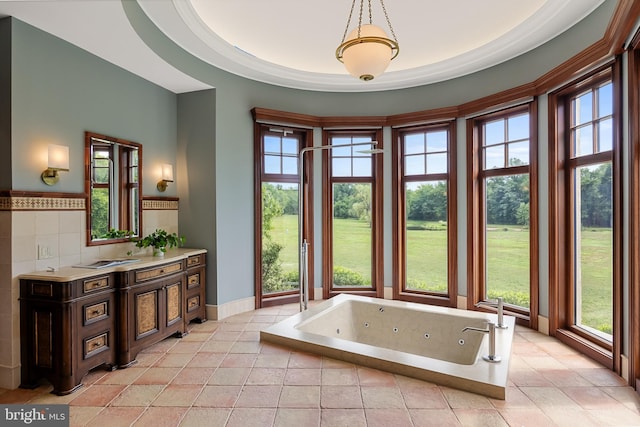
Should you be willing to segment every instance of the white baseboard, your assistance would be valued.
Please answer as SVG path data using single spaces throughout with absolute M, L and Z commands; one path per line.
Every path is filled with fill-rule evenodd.
M 253 297 L 232 301 L 221 305 L 206 305 L 207 318 L 211 320 L 221 320 L 234 315 L 255 310 L 255 298 Z
M 546 317 L 539 315 L 538 316 L 538 331 L 546 335 L 549 335 L 549 319 Z
M 16 389 L 19 387 L 21 379 L 21 371 L 20 367 L 14 367 L 0 366 L 0 388 L 9 389 Z

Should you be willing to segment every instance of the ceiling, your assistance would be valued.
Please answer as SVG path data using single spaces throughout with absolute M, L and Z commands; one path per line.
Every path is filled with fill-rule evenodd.
M 298 0 L 139 0 L 138 4 L 155 25 L 177 44 L 195 56 L 219 68 L 244 77 L 281 86 L 321 91 L 371 91 L 406 88 L 459 77 L 503 62 L 530 50 L 555 37 L 584 18 L 605 0 L 433 0 L 427 1 L 385 0 L 386 10 L 400 46 L 400 53 L 384 74 L 369 82 L 363 82 L 347 74 L 342 64 L 335 59 L 335 50 L 342 40 L 351 6 L 351 0 L 324 0 L 316 5 Z M 83 0 L 0 1 L 0 16 L 12 16 L 57 36 L 176 93 L 212 87 L 193 78 L 163 61 L 138 36 L 127 19 L 120 0 L 87 1 Z M 373 23 L 389 32 L 379 0 L 371 0 Z M 348 30 L 356 27 L 359 8 L 357 4 Z M 365 2 L 363 21 L 369 20 Z

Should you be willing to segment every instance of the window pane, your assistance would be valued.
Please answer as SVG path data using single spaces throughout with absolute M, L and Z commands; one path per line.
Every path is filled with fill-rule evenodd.
M 612 107 L 613 98 L 612 93 L 612 83 L 608 83 L 608 84 L 598 89 L 598 118 L 599 118 L 613 114 Z
M 281 150 L 280 143 L 280 139 L 279 137 L 271 136 L 265 136 L 264 139 L 264 152 L 267 153 L 276 154 L 280 154 Z
M 526 142 L 521 142 L 508 144 L 508 152 L 509 166 L 514 166 L 525 165 L 529 164 L 529 141 L 524 141 Z
M 493 299 L 501 296 L 506 303 L 526 308 L 530 307 L 530 253 L 529 220 L 529 174 L 520 174 L 500 177 L 489 178 L 485 179 L 485 216 L 486 220 L 485 229 L 485 244 L 486 298 Z
M 344 147 L 340 147 L 340 145 L 344 145 L 351 144 L 351 138 L 341 138 L 331 138 L 331 144 L 333 147 L 331 150 L 331 155 L 335 157 L 343 157 L 352 155 L 352 147 L 350 146 Z
M 611 341 L 613 318 L 613 284 L 612 199 L 611 163 L 576 168 L 574 179 L 575 200 L 577 205 L 574 213 L 575 259 L 575 324 Z
M 575 150 L 574 155 L 575 157 L 593 154 L 593 133 L 591 124 L 583 127 L 581 127 L 575 130 Z
M 353 176 L 364 177 L 372 175 L 372 162 L 371 157 L 359 158 L 361 157 L 353 157 Z
M 405 267 L 406 281 L 405 288 L 410 290 L 446 293 L 448 288 L 447 271 L 447 189 L 445 181 L 431 181 L 429 182 L 412 182 L 407 184 L 405 188 L 406 236 L 405 250 L 406 256 L 406 263 Z
M 413 156 L 409 156 L 405 157 L 405 175 L 421 175 L 426 173 L 425 168 L 425 155 L 415 155 Z
M 404 153 L 408 155 L 412 154 L 416 154 L 425 152 L 424 132 L 417 134 L 409 134 L 405 135 L 404 140 Z
M 502 119 L 496 121 L 488 122 L 484 125 L 484 146 L 497 144 L 505 142 L 505 132 L 504 125 L 505 121 Z
M 270 183 L 266 182 L 262 184 L 262 278 L 263 294 L 267 294 L 294 290 L 299 288 L 298 278 L 298 184 L 292 184 Z
M 371 287 L 372 279 L 372 235 L 373 231 L 371 221 L 371 198 L 372 184 L 334 183 L 333 189 L 333 287 Z
M 277 156 L 265 155 L 264 158 L 265 165 L 264 166 L 265 170 L 264 172 L 268 174 L 278 174 L 282 173 L 281 168 L 281 157 Z
M 298 140 L 295 138 L 283 138 L 282 141 L 282 150 L 283 154 L 292 154 L 297 155 L 298 151 Z
M 512 141 L 524 139 L 529 139 L 529 114 L 523 114 L 517 116 L 509 117 L 508 122 L 508 140 Z
M 438 152 L 447 151 L 447 139 L 448 131 L 438 131 L 436 132 L 428 132 L 426 136 L 427 136 L 427 152 Z
M 447 173 L 447 153 L 440 153 L 438 154 L 431 154 L 427 155 L 427 173 L 431 174 L 438 173 Z
M 572 121 L 574 125 L 578 125 L 583 124 L 589 122 L 593 119 L 593 115 L 592 104 L 593 100 L 591 91 L 582 95 L 575 99 L 573 103 L 574 111 L 574 117 Z
M 613 123 L 612 119 L 605 119 L 598 123 L 598 152 L 604 152 L 609 151 L 613 149 L 613 128 L 612 130 Z
M 351 158 L 332 158 L 332 176 L 337 177 L 351 176 Z
M 487 170 L 497 168 L 501 168 L 505 167 L 504 150 L 504 145 L 498 145 L 484 148 L 484 155 L 485 169 Z
M 282 169 L 283 167 L 282 173 L 285 174 L 290 174 L 295 175 L 299 172 L 297 170 L 298 162 L 298 158 L 296 157 L 286 157 L 286 156 L 282 158 Z
M 92 239 L 104 238 L 110 227 L 109 220 L 109 188 L 93 188 L 91 191 L 91 233 Z

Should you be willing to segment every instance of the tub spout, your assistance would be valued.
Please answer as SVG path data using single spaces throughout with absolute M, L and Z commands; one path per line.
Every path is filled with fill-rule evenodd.
M 498 297 L 496 301 L 482 301 L 477 304 L 477 306 L 482 306 L 495 307 L 497 310 L 498 321 L 495 328 L 504 329 L 509 328 L 503 323 L 504 307 L 503 297 Z
M 471 331 L 485 333 L 489 333 L 489 354 L 483 356 L 483 360 L 493 363 L 497 363 L 501 361 L 501 357 L 495 354 L 495 332 L 496 324 L 492 322 L 487 322 L 487 329 L 482 329 L 474 327 L 467 327 L 463 328 L 462 332 Z

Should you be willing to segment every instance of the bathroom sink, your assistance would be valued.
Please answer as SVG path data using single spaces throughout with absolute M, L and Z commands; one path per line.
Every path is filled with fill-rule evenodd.
M 131 258 L 126 258 L 122 259 L 111 259 L 99 260 L 89 264 L 75 265 L 73 267 L 81 268 L 98 269 L 116 266 L 126 264 L 137 262 L 139 261 L 139 259 Z

